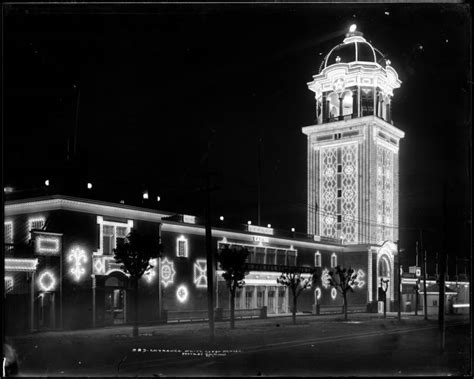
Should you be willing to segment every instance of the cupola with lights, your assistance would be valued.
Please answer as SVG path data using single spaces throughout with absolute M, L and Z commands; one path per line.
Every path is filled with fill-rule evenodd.
M 372 115 L 392 123 L 391 110 L 391 102 L 394 90 L 400 87 L 401 82 L 395 69 L 391 66 L 391 62 L 376 48 L 363 37 L 363 33 L 359 32 L 355 24 L 350 27 L 343 42 L 330 50 L 321 63 L 318 74 L 313 76 L 313 81 L 308 83 L 308 88 L 315 93 L 316 105 L 316 123 L 321 124 L 335 121 Z

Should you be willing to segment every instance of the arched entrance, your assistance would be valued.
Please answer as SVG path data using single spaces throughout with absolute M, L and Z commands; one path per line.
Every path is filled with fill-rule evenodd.
M 127 286 L 128 280 L 126 276 L 121 272 L 116 271 L 111 273 L 106 279 L 104 284 L 105 288 L 105 317 L 104 321 L 106 325 L 112 325 L 123 324 L 127 322 Z
M 377 288 L 380 288 L 381 284 L 381 280 L 388 281 L 388 289 L 386 293 L 386 299 L 387 309 L 390 309 L 391 302 L 395 299 L 394 296 L 395 283 L 394 270 L 394 253 L 396 250 L 396 245 L 391 242 L 387 242 L 382 245 L 378 252 L 377 257 Z M 383 307 L 380 303 L 378 309 L 379 313 L 383 313 Z

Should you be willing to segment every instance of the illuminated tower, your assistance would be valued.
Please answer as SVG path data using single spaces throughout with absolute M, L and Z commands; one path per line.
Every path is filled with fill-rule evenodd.
M 343 42 L 335 47 L 325 56 L 319 71 L 308 84 L 308 88 L 315 93 L 316 107 L 316 124 L 302 128 L 308 139 L 308 233 L 342 240 L 346 244 L 375 243 L 398 239 L 398 156 L 400 139 L 404 138 L 404 133 L 393 125 L 391 114 L 391 104 L 393 92 L 401 83 L 395 70 L 379 51 L 363 38 L 353 24 Z

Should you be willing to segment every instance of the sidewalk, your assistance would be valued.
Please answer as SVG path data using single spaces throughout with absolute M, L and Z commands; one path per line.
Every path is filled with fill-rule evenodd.
M 69 338 L 119 338 L 132 337 L 132 325 L 118 325 L 99 328 L 89 329 L 57 331 L 50 331 L 40 332 L 18 336 L 7 337 L 8 339 L 20 341 L 40 339 Z M 208 331 L 208 321 L 174 323 L 139 326 L 139 331 L 140 337 L 159 336 L 170 336 L 178 337 L 180 334 L 187 335 L 205 330 Z M 265 319 L 236 319 L 235 323 L 236 329 L 241 329 L 245 324 L 245 328 L 251 327 L 266 328 L 273 328 L 277 325 L 284 326 L 292 326 L 292 315 L 286 315 L 277 317 L 273 316 Z M 397 312 L 388 312 L 385 320 L 383 314 L 371 313 L 358 313 L 348 314 L 348 322 L 369 323 L 397 321 L 398 316 Z M 305 325 L 324 322 L 333 322 L 337 323 L 344 322 L 344 314 L 315 315 L 304 313 L 297 313 L 296 322 L 296 326 L 301 325 Z M 414 313 L 401 313 L 402 322 L 418 321 L 422 321 L 426 322 L 422 314 L 415 316 Z M 229 321 L 220 321 L 215 323 L 216 334 L 220 331 L 230 330 Z M 469 319 L 460 315 L 446 316 L 446 321 L 453 320 L 460 320 L 464 318 Z M 437 322 L 437 319 L 430 317 L 428 322 Z

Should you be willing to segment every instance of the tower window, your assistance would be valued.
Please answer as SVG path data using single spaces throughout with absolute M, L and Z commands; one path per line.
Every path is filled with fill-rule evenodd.
M 337 133 L 335 134 L 334 135 L 334 139 L 337 140 L 341 139 L 342 134 L 341 133 Z
M 337 166 L 337 172 L 340 173 L 342 172 L 342 166 L 343 165 L 339 164 Z
M 338 189 L 337 192 L 337 197 L 340 198 L 342 197 L 342 189 Z
M 334 252 L 331 256 L 331 268 L 335 268 L 337 265 L 337 257 L 335 253 Z
M 337 222 L 340 223 L 342 222 L 342 215 L 338 214 L 340 215 L 337 215 Z

